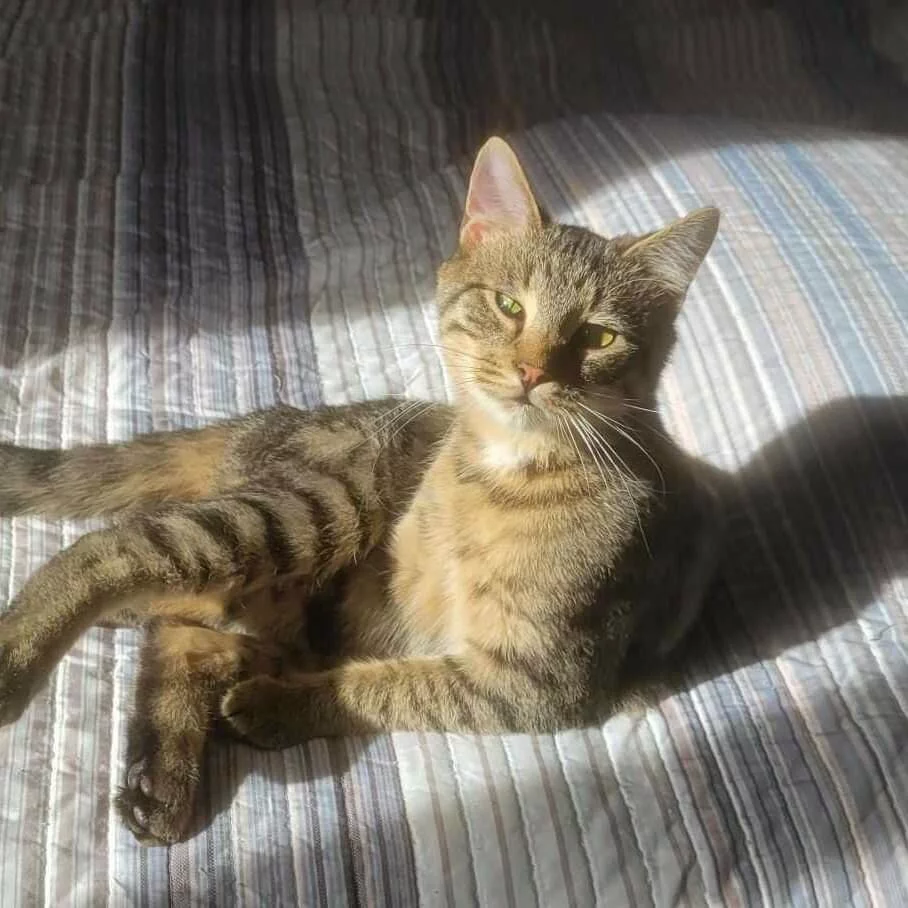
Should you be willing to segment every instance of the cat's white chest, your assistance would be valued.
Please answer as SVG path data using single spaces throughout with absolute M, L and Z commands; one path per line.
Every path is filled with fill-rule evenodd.
M 533 455 L 532 451 L 523 450 L 512 443 L 496 441 L 489 441 L 484 447 L 482 453 L 482 461 L 484 466 L 491 470 L 503 472 L 510 472 L 524 467 L 532 461 Z

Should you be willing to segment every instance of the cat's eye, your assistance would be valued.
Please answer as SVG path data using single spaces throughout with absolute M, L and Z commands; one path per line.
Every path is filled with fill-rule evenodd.
M 590 349 L 604 349 L 609 347 L 617 340 L 617 334 L 602 326 L 593 324 L 586 324 L 579 329 L 577 337 L 580 343 L 583 347 Z
M 515 300 L 500 292 L 495 292 L 495 302 L 500 311 L 510 318 L 518 318 L 523 312 L 523 306 Z

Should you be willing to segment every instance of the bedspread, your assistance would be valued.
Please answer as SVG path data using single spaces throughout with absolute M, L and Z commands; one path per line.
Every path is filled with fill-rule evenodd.
M 433 269 L 452 248 L 470 162 L 483 137 L 497 129 L 511 140 L 551 213 L 606 233 L 648 229 L 705 203 L 723 209 L 721 232 L 689 296 L 660 400 L 668 425 L 685 447 L 733 474 L 727 554 L 694 639 L 682 689 L 648 713 L 553 736 L 407 734 L 313 743 L 274 754 L 227 743 L 210 748 L 193 837 L 169 849 L 140 848 L 110 808 L 124 772 L 125 723 L 138 650 L 137 631 L 94 629 L 75 646 L 19 723 L 0 730 L 0 905 L 821 905 L 906 905 L 908 854 L 908 590 L 908 143 L 893 124 L 907 123 L 895 20 L 875 18 L 876 3 L 645 1 L 604 5 L 449 2 L 2 0 L 0 17 L 0 439 L 42 447 L 122 440 L 144 431 L 194 426 L 280 402 L 309 407 L 394 393 L 444 399 L 450 394 L 434 347 Z M 0 583 L 6 603 L 31 571 L 95 523 L 30 518 L 0 519 Z

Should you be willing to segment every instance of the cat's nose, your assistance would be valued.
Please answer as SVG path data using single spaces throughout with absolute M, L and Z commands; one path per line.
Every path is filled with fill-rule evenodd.
M 517 369 L 524 387 L 525 391 L 529 391 L 544 380 L 545 376 L 544 369 L 522 362 L 517 364 Z

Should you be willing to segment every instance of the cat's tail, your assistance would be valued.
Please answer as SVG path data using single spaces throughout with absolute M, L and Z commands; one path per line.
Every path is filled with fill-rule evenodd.
M 223 463 L 231 427 L 225 424 L 196 430 L 145 435 L 124 444 L 82 446 L 64 450 L 35 449 L 0 443 L 0 515 L 40 514 L 52 517 L 84 517 L 108 515 L 129 509 L 176 499 L 189 500 L 202 498 L 214 492 Z

